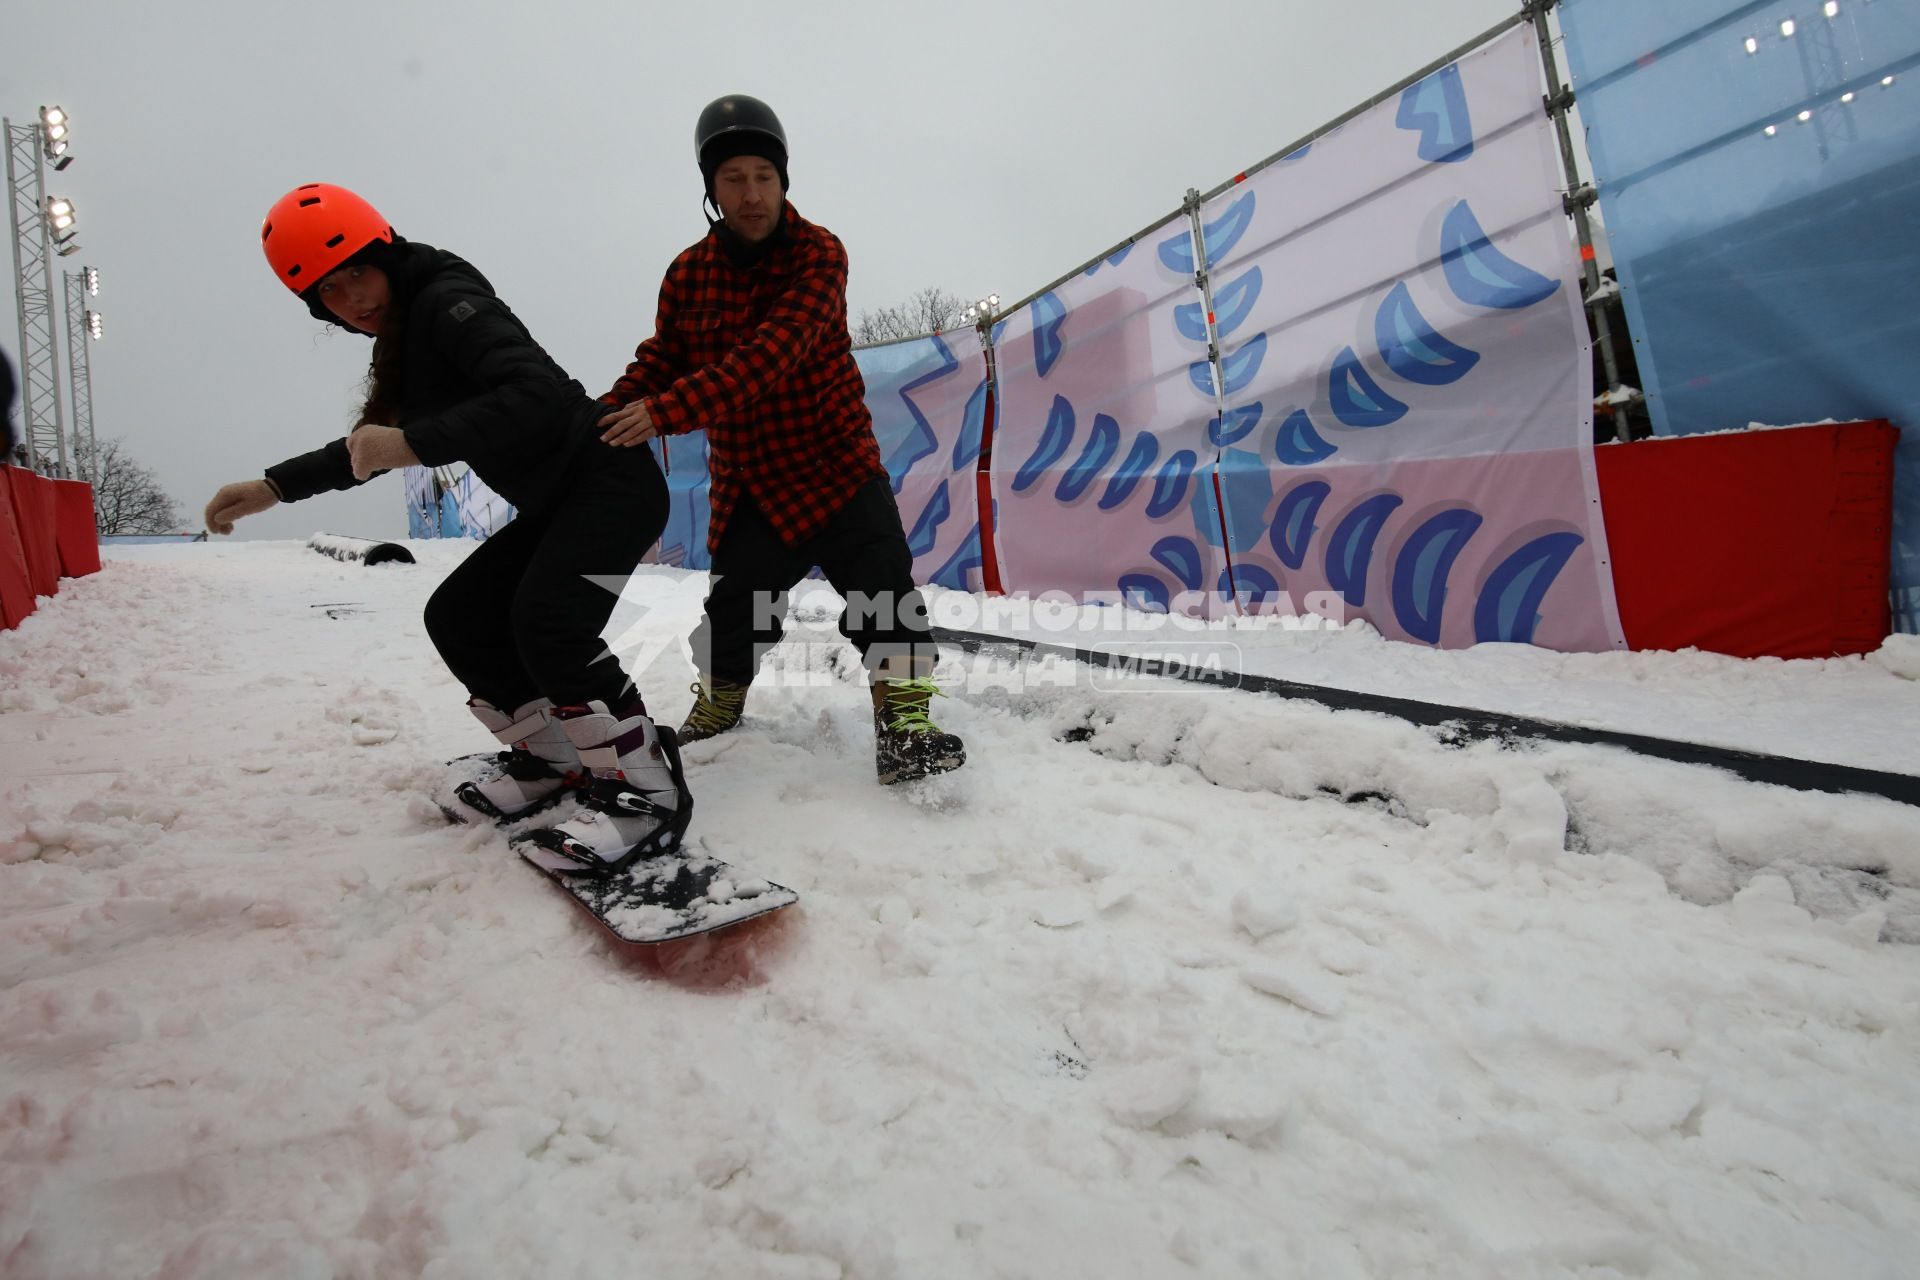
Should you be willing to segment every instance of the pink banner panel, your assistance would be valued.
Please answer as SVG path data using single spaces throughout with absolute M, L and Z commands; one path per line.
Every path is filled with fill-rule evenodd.
M 1065 591 L 1080 599 L 1124 599 L 1142 607 L 1211 617 L 1224 608 L 1225 570 L 1207 424 L 1216 415 L 1204 324 L 1193 323 L 1197 306 L 1190 218 L 1181 213 L 1039 297 L 1001 323 L 995 335 L 997 408 L 992 457 L 996 549 L 1003 587 L 1009 592 Z
M 1450 646 L 1497 638 L 1582 650 L 1622 647 L 1593 472 L 1590 357 L 1552 125 L 1541 106 L 1540 56 L 1531 28 L 1519 27 L 1206 203 L 1202 215 L 1228 410 L 1214 431 L 1236 591 L 1244 608 L 1283 609 L 1314 593 L 1335 591 L 1393 638 Z M 1341 554 L 1350 558 L 1456 510 L 1421 543 L 1426 562 L 1456 575 L 1413 574 L 1420 598 L 1366 590 L 1361 563 L 1309 555 L 1298 565 L 1277 564 L 1275 512 L 1290 493 L 1289 520 L 1308 509 L 1343 520 L 1347 498 L 1370 505 L 1354 513 Z M 1485 583 L 1509 596 L 1486 602 L 1459 589 L 1487 546 L 1508 547 L 1526 563 L 1485 567 Z M 1525 533 L 1555 536 L 1538 547 Z

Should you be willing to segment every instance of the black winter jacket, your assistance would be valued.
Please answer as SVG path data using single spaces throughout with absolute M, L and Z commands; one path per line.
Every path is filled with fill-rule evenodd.
M 539 510 L 556 500 L 569 467 L 582 448 L 619 452 L 598 442 L 597 420 L 608 412 L 550 358 L 476 268 L 450 252 L 412 241 L 398 243 L 389 281 L 393 306 L 405 307 L 401 330 L 378 341 L 401 341 L 397 424 L 421 462 L 430 466 L 465 461 L 483 483 L 521 510 Z M 267 468 L 266 474 L 287 502 L 356 486 L 344 438 Z

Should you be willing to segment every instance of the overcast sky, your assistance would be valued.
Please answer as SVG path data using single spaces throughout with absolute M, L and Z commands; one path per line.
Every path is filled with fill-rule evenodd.
M 277 196 L 305 180 L 345 184 L 373 201 L 403 235 L 454 250 L 476 263 L 557 360 L 593 394 L 603 392 L 650 329 L 659 280 L 670 258 L 705 232 L 691 130 L 702 105 L 727 91 L 765 98 L 787 126 L 795 207 L 839 234 L 851 254 L 850 310 L 878 309 L 931 284 L 963 296 L 1023 297 L 1178 206 L 1187 187 L 1209 188 L 1505 18 L 1518 0 L 1228 0 L 1195 8 L 1171 0 L 803 3 L 357 2 L 95 0 L 9 5 L 0 108 L 18 126 L 52 103 L 71 115 L 74 164 L 47 184 L 76 203 L 82 252 L 57 264 L 99 268 L 105 339 L 92 347 L 95 428 L 153 466 L 193 526 L 214 488 L 345 433 L 370 347 L 367 339 L 322 329 L 271 276 L 257 243 L 262 215 Z M 406 515 L 397 476 L 249 519 L 234 536 L 401 535 Z M 19 356 L 10 262 L 0 348 Z

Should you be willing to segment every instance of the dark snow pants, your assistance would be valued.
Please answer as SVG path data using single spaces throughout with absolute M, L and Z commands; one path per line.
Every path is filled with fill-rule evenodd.
M 630 678 L 600 637 L 618 600 L 619 586 L 664 530 L 668 509 L 667 485 L 648 447 L 612 448 L 595 442 L 583 447 L 558 498 L 542 511 L 521 513 L 477 547 L 431 596 L 424 611 L 427 630 L 442 659 L 471 694 L 509 712 L 540 695 L 567 706 L 598 698 L 613 708 L 630 696 Z
M 929 633 L 923 599 L 912 581 L 912 560 L 889 479 L 883 476 L 864 484 L 823 527 L 798 546 L 787 546 L 751 499 L 743 494 L 728 519 L 714 554 L 705 615 L 691 638 L 694 660 L 702 674 L 737 684 L 751 683 L 765 654 L 781 640 L 790 591 L 817 564 L 830 584 L 848 601 L 839 623 L 840 632 L 855 645 L 869 671 L 887 675 L 930 674 L 937 652 Z

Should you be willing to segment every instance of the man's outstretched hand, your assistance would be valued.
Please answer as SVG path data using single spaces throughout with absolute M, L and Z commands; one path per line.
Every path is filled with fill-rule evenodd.
M 656 436 L 658 431 L 648 412 L 644 401 L 635 401 L 601 418 L 598 424 L 603 430 L 602 441 L 610 445 L 628 447 L 639 445 Z

